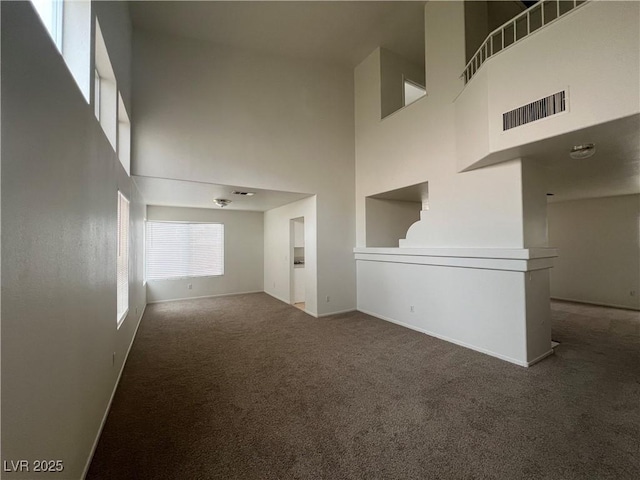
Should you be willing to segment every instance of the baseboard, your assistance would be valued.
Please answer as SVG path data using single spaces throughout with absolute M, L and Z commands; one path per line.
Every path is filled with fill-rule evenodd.
M 317 315 L 317 318 L 322 318 L 331 316 L 336 315 L 357 311 L 357 309 L 353 308 L 349 309 L 334 312 L 326 313 L 321 314 Z
M 371 312 L 358 308 L 358 311 L 385 321 L 399 325 L 442 340 L 470 349 L 523 367 L 528 367 L 532 362 L 523 361 L 504 355 L 473 345 L 433 332 L 408 324 Z
M 554 354 L 554 351 L 552 347 L 550 350 L 541 355 L 537 357 L 533 360 L 528 362 L 526 366 L 528 367 L 533 365 L 553 354 Z
M 614 308 L 635 311 L 640 311 L 640 308 L 615 304 L 598 302 L 561 297 L 551 297 L 551 300 L 568 301 L 566 302 L 579 303 L 589 305 L 601 306 Z
M 128 358 L 129 353 L 136 337 L 142 319 L 146 310 L 146 303 L 139 318 L 133 335 L 116 381 L 114 386 L 104 414 L 96 437 L 93 444 L 81 478 L 85 479 L 89 469 L 102 432 L 108 416 L 120 380 Z
M 288 299 L 286 299 L 282 298 L 275 294 L 267 291 L 266 290 L 263 292 L 274 298 L 288 305 L 292 305 L 291 304 Z
M 154 304 L 175 302 L 180 301 L 200 299 L 209 298 L 214 298 L 232 296 L 247 294 L 262 293 L 267 293 L 261 290 L 259 291 L 254 291 L 238 292 L 221 294 L 209 295 L 193 297 L 187 297 L 164 300 L 149 301 L 148 304 Z
M 284 303 L 293 307 L 293 306 L 294 305 L 290 303 L 288 299 L 285 299 L 277 295 L 267 291 L 263 292 L 274 298 Z M 307 314 L 315 318 L 319 318 L 318 317 L 317 313 L 315 313 L 305 308 L 303 311 Z

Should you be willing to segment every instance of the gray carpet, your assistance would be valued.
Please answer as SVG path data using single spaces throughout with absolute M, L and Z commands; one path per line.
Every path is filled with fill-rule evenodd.
M 555 355 L 527 369 L 356 312 L 317 320 L 264 294 L 246 295 L 150 305 L 144 315 L 89 472 L 88 479 L 635 479 L 640 478 L 640 313 L 560 302 L 553 302 L 553 338 L 561 342 Z

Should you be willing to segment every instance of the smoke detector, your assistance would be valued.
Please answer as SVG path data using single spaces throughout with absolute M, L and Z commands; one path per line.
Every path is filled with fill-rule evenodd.
M 213 202 L 220 207 L 223 208 L 233 202 L 230 201 L 232 200 L 225 199 L 221 199 L 214 199 Z
M 595 148 L 595 144 L 591 143 L 586 143 L 586 144 L 574 146 L 570 151 L 569 154 L 572 159 L 585 159 L 590 157 L 594 155 L 596 151 Z

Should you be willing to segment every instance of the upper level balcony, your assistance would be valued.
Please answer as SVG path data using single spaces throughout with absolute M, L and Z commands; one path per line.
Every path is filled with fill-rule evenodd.
M 638 49 L 640 43 L 639 6 L 637 2 L 581 2 L 550 0 L 536 4 L 489 34 L 460 75 L 466 86 L 455 101 L 457 170 L 462 171 L 497 163 L 514 158 L 550 154 L 559 145 L 572 145 L 594 140 L 613 131 L 628 132 L 636 128 L 640 111 L 640 67 Z

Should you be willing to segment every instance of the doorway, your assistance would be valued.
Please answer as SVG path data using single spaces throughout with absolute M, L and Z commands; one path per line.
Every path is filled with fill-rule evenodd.
M 305 257 L 305 224 L 304 217 L 290 219 L 290 303 L 303 311 L 305 310 L 306 294 Z

